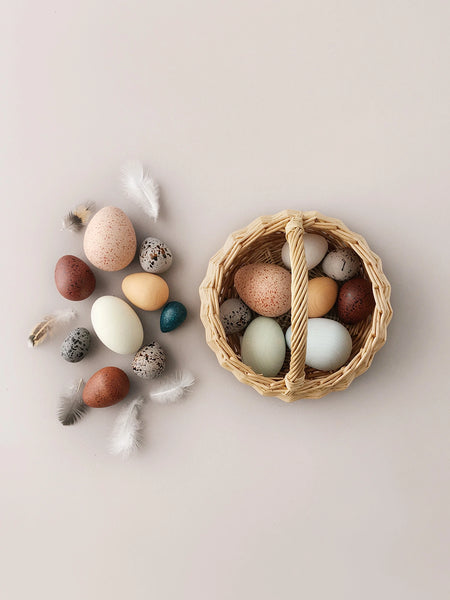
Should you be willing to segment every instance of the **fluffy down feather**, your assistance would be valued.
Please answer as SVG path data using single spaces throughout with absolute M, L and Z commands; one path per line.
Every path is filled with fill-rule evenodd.
M 142 445 L 142 433 L 143 423 L 141 417 L 141 410 L 145 400 L 142 396 L 138 396 L 123 407 L 117 416 L 113 429 L 110 446 L 110 453 L 127 458 Z
M 87 202 L 87 203 L 78 205 L 64 216 L 62 224 L 62 229 L 65 230 L 65 229 L 70 230 L 76 232 L 80 231 L 89 221 L 95 208 L 95 202 Z
M 180 400 L 193 384 L 194 384 L 195 380 L 194 376 L 188 371 L 181 371 L 172 376 L 167 376 L 157 381 L 150 392 L 150 397 L 152 401 L 159 403 L 171 403 Z
M 81 379 L 73 383 L 69 388 L 65 394 L 61 395 L 57 411 L 58 418 L 61 423 L 66 426 L 75 424 L 82 418 L 88 409 L 88 406 L 83 402 L 82 393 L 84 385 L 84 381 Z
M 34 328 L 30 334 L 28 340 L 28 344 L 30 347 L 34 347 L 42 343 L 45 339 L 49 337 L 59 328 L 63 325 L 68 323 L 76 316 L 76 312 L 71 309 L 63 309 L 55 311 L 54 313 L 45 316 Z
M 144 168 L 143 164 L 137 160 L 130 160 L 123 165 L 121 171 L 121 179 L 124 191 L 126 195 L 143 209 L 149 217 L 156 221 L 159 213 L 159 203 L 160 193 L 159 186 Z

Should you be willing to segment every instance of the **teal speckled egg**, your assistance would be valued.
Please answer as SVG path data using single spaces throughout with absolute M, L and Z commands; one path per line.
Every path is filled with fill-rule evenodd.
M 182 303 L 175 301 L 171 301 L 166 304 L 163 309 L 160 318 L 160 328 L 162 332 L 169 332 L 175 329 L 181 325 L 185 320 L 187 316 L 187 312 L 186 308 Z

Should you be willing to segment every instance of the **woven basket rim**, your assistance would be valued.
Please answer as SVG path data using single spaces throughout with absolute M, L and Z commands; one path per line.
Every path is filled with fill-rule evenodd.
M 215 354 L 220 365 L 233 373 L 238 380 L 251 386 L 262 395 L 275 396 L 287 402 L 303 398 L 318 398 L 332 391 L 344 390 L 357 377 L 368 369 L 376 353 L 385 344 L 388 325 L 392 317 L 390 298 L 391 287 L 383 271 L 381 258 L 372 251 L 363 236 L 352 231 L 339 219 L 328 217 L 317 211 L 302 211 L 287 209 L 272 215 L 259 216 L 246 226 L 229 234 L 223 246 L 209 260 L 207 271 L 199 289 L 201 304 L 200 316 L 205 329 L 206 341 Z M 291 356 L 290 370 L 286 376 L 270 378 L 257 374 L 249 367 L 243 363 L 228 342 L 219 315 L 219 297 L 225 273 L 236 263 L 240 254 L 262 236 L 268 236 L 283 233 L 289 240 L 291 251 L 293 304 L 297 300 L 292 315 L 293 328 L 299 329 L 295 356 Z M 302 237 L 304 231 L 320 233 L 341 244 L 352 248 L 361 258 L 366 276 L 371 280 L 376 304 L 371 321 L 371 327 L 362 345 L 348 363 L 335 372 L 323 372 L 323 376 L 313 379 L 302 378 L 301 371 L 304 366 L 304 354 L 306 347 L 306 301 L 307 271 L 304 258 Z

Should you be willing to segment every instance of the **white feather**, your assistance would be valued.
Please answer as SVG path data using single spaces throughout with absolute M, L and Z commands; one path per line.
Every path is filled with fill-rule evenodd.
M 71 384 L 67 391 L 60 398 L 57 413 L 58 418 L 61 423 L 66 426 L 75 424 L 83 417 L 89 407 L 83 402 L 82 394 L 84 381 L 81 379 Z
M 160 193 L 159 186 L 144 168 L 143 164 L 137 160 L 130 160 L 123 165 L 121 171 L 121 179 L 124 191 L 127 196 L 138 204 L 146 213 L 149 217 L 156 221 L 159 213 L 159 205 Z
M 121 410 L 116 418 L 111 437 L 110 448 L 110 453 L 127 458 L 142 445 L 142 433 L 143 423 L 141 417 L 141 409 L 145 399 L 141 396 L 132 400 L 124 407 Z
M 72 309 L 60 309 L 51 314 L 45 316 L 34 328 L 30 334 L 28 340 L 28 345 L 33 348 L 43 342 L 46 338 L 51 336 L 56 330 L 70 321 L 76 316 L 76 312 Z
M 152 401 L 159 403 L 171 403 L 180 400 L 188 389 L 194 384 L 195 380 L 194 376 L 188 371 L 181 371 L 172 376 L 167 376 L 155 383 L 153 388 L 150 392 L 150 397 Z

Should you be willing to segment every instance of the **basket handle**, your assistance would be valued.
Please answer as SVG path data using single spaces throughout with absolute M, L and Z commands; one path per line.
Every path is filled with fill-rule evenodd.
M 285 228 L 286 238 L 289 244 L 290 252 L 292 277 L 291 284 L 291 326 L 292 330 L 291 341 L 291 355 L 289 372 L 285 375 L 285 381 L 289 396 L 299 390 L 303 385 L 305 377 L 305 367 L 307 324 L 307 301 L 308 271 L 306 265 L 303 242 L 303 213 L 299 212 L 288 221 Z

